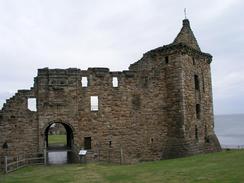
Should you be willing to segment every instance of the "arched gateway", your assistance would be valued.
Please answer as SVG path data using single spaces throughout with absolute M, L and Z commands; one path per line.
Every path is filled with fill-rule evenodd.
M 44 140 L 43 140 L 48 164 L 58 164 L 69 163 L 78 162 L 78 155 L 74 145 L 74 129 L 70 123 L 59 120 L 60 121 L 54 121 L 50 122 L 45 125 L 44 126 L 42 134 L 44 134 L 43 136 Z M 65 135 L 65 140 L 64 138 Z
M 82 70 L 74 68 L 64 69 L 38 69 L 38 74 L 34 81 L 34 86 L 29 90 L 20 90 L 11 98 L 7 100 L 0 112 L 0 156 L 42 152 L 47 141 L 47 130 L 53 122 L 61 123 L 66 127 L 68 145 L 76 155 L 81 148 L 88 149 L 87 160 L 99 160 L 126 163 L 130 163 L 147 160 L 153 160 L 178 157 L 200 153 L 219 151 L 220 146 L 214 131 L 212 96 L 210 65 L 212 58 L 210 54 L 202 52 L 191 29 L 189 20 L 184 19 L 182 28 L 173 43 L 149 51 L 138 61 L 130 65 L 129 70 L 118 72 L 110 72 L 108 68 L 88 68 L 88 70 Z M 36 99 L 36 110 L 32 111 L 28 109 L 29 98 Z
M 44 142 L 47 149 L 48 149 L 49 145 L 49 141 L 48 136 L 50 132 L 50 128 L 51 128 L 53 124 L 59 124 L 63 125 L 64 129 L 65 127 L 66 144 L 66 148 L 68 149 L 72 149 L 72 147 L 74 143 L 74 138 L 73 133 L 74 135 L 74 129 L 71 125 L 70 123 L 58 121 L 58 122 L 56 121 L 52 121 L 54 122 L 47 123 L 44 127 L 43 133 L 44 135 Z

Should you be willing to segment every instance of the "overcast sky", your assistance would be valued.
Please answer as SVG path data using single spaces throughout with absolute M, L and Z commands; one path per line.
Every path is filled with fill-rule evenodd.
M 90 67 L 109 67 L 111 71 L 126 70 L 130 64 L 140 59 L 145 52 L 155 48 L 172 42 L 181 28 L 184 17 L 184 8 L 187 8 L 187 17 L 190 21 L 191 25 L 202 51 L 213 55 L 212 70 L 212 76 L 215 114 L 244 113 L 244 24 L 243 19 L 244 1 L 238 0 L 177 0 L 78 0 L 0 0 L 0 106 L 19 89 L 29 89 L 33 84 L 33 79 L 37 74 L 37 69 L 46 67 L 53 68 L 63 68 L 76 67 L 84 70 Z

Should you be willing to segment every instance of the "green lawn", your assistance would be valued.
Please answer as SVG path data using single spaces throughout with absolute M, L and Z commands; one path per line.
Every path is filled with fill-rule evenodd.
M 48 135 L 48 143 L 51 144 L 64 144 L 65 146 L 66 142 L 66 135 Z
M 0 175 L 0 183 L 67 183 L 71 182 L 78 183 L 165 183 L 204 183 L 239 183 L 244 182 L 244 150 L 237 150 L 235 151 L 228 151 L 204 155 L 200 155 L 184 158 L 141 163 L 134 165 L 123 165 L 103 164 L 93 163 L 84 165 L 78 164 L 54 166 L 39 166 L 27 167 L 6 175 Z

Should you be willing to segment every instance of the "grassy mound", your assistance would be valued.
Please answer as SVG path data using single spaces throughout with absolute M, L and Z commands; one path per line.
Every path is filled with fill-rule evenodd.
M 218 182 L 222 183 L 233 182 L 233 183 L 244 182 L 244 150 L 235 150 L 231 151 L 228 151 L 217 153 L 208 154 L 176 159 L 142 163 L 134 165 L 119 165 L 95 163 L 82 165 L 81 164 L 77 164 L 54 166 L 37 166 L 27 167 L 6 175 L 0 175 L 0 183 L 7 183 L 68 183 L 70 182 L 79 183 L 144 183 L 188 183 L 194 182 L 205 183 Z

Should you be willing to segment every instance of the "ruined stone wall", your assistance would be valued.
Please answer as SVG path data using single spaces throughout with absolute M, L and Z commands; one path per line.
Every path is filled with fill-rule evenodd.
M 105 68 L 92 68 L 85 71 L 81 71 L 77 69 L 55 70 L 43 69 L 39 70 L 37 79 L 38 97 L 38 117 L 40 125 L 40 143 L 40 149 L 44 144 L 43 134 L 47 125 L 51 122 L 62 122 L 70 124 L 74 130 L 74 145 L 80 148 L 84 146 L 84 137 L 92 137 L 92 149 L 89 153 L 94 155 L 94 158 L 99 155 L 100 160 L 110 160 L 116 162 L 121 161 L 121 155 L 124 162 L 130 162 L 144 160 L 160 159 L 162 145 L 166 135 L 166 87 L 163 81 L 165 76 L 162 68 L 153 67 L 149 70 L 114 72 L 110 72 Z M 99 107 L 98 111 L 90 111 L 90 96 L 98 96 L 99 100 Z M 82 87 L 81 80 L 82 76 L 88 78 L 88 87 Z M 112 77 L 118 77 L 118 87 L 112 87 Z
M 35 97 L 35 93 L 34 89 L 29 90 L 20 90 L 11 98 L 7 100 L 2 109 L 0 115 L 0 132 L 1 136 L 0 141 L 1 146 L 0 151 L 0 158 L 6 155 L 11 156 L 15 156 L 19 154 L 27 154 L 25 155 L 32 154 L 38 152 L 38 121 L 36 113 L 31 111 L 27 108 L 27 99 L 30 97 Z M 6 142 L 8 146 L 7 150 L 2 147 L 5 142 Z

